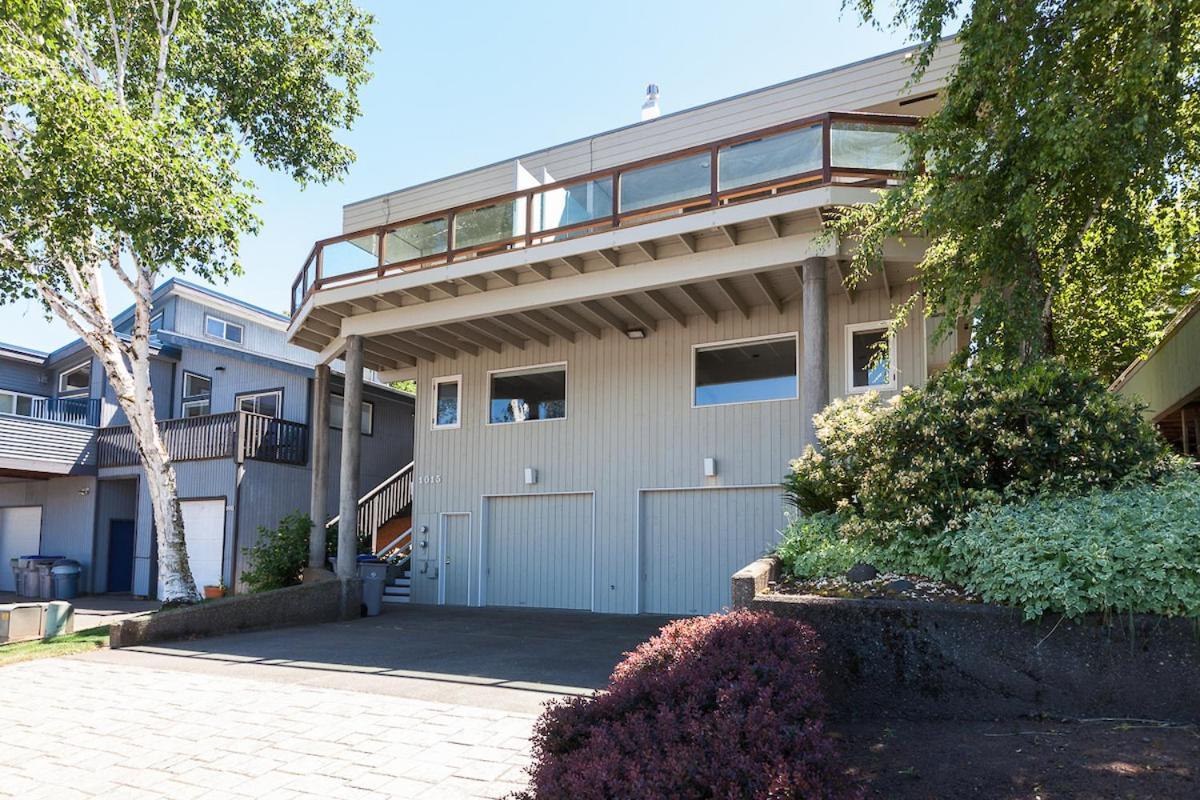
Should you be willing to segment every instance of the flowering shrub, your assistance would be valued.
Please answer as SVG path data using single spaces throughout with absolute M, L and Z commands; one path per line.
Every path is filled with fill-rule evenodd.
M 607 798 L 758 798 L 774 800 L 849 800 L 862 797 L 860 788 L 841 771 L 822 725 L 823 701 L 818 688 L 815 661 L 819 647 L 814 633 L 806 625 L 764 614 L 741 611 L 675 622 L 632 652 L 613 672 L 608 687 L 589 698 L 573 698 L 549 705 L 535 727 L 531 789 L 519 797 L 588 800 Z
M 952 539 L 950 574 L 988 601 L 1021 606 L 1029 619 L 1050 611 L 1073 617 L 1090 612 L 1149 613 L 1200 618 L 1200 477 L 1189 468 L 1168 475 L 1159 485 L 1141 484 L 1112 491 L 1097 490 L 1080 497 L 1038 497 L 1026 503 L 983 507 L 967 516 L 964 528 Z

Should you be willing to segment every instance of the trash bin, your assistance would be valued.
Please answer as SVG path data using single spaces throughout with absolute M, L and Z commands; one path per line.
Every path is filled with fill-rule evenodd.
M 15 557 L 10 559 L 10 564 L 14 579 L 14 592 L 20 596 L 22 588 L 24 568 L 20 558 Z
M 387 577 L 388 566 L 385 562 L 360 560 L 358 564 L 359 577 L 362 581 L 362 593 L 366 616 L 378 616 L 381 612 L 383 592 Z
M 52 600 L 69 600 L 78 596 L 80 576 L 82 570 L 79 562 L 69 559 L 61 559 L 54 564 L 50 571 L 52 582 Z

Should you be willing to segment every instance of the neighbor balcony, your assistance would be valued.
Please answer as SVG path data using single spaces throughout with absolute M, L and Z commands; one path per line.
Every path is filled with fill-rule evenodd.
M 235 459 L 240 463 L 249 460 L 295 465 L 307 465 L 308 449 L 308 427 L 304 424 L 242 411 L 166 420 L 159 423 L 160 432 L 172 460 L 178 462 L 217 459 Z M 127 425 L 101 429 L 98 433 L 97 462 L 99 467 L 133 467 L 141 463 L 131 429 Z
M 919 123 L 919 117 L 862 113 L 830 112 L 549 184 L 513 192 L 465 205 L 317 241 L 292 287 L 291 312 L 296 318 L 313 295 L 327 289 L 357 284 L 632 226 L 822 187 L 882 188 L 898 182 L 909 155 L 903 134 Z M 443 283 L 441 287 L 450 294 L 458 290 Z

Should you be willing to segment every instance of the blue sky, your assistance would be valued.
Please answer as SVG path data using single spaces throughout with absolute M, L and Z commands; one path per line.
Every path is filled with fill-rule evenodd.
M 409 3 L 392 0 L 359 0 L 378 17 L 375 32 L 381 47 L 374 60 L 374 77 L 362 95 L 363 117 L 341 138 L 355 149 L 358 159 L 342 182 L 300 190 L 290 179 L 247 164 L 244 172 L 259 187 L 261 231 L 243 240 L 240 253 L 246 274 L 216 288 L 264 307 L 285 312 L 290 284 L 315 239 L 340 233 L 340 209 L 343 204 L 638 121 L 646 83 L 660 84 L 662 111 L 671 112 L 893 50 L 907 43 L 899 33 L 862 26 L 851 12 L 841 12 L 841 0 L 741 0 L 731 3 L 610 0 L 604 3 L 524 2 Z M 46 320 L 39 306 L 24 302 L 0 308 L 0 341 L 51 351 L 72 338 L 62 322 Z M 128 297 L 114 284 L 109 293 L 114 312 L 127 305 Z

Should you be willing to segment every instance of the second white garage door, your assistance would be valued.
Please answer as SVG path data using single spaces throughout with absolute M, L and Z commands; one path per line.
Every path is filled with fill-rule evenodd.
M 483 599 L 485 605 L 578 609 L 590 609 L 592 604 L 593 495 L 582 494 L 542 494 L 485 498 Z
M 729 605 L 731 597 L 730 580 L 732 574 L 771 549 L 777 541 L 785 520 L 780 487 L 769 486 L 650 491 L 641 492 L 641 610 L 650 613 L 679 614 L 704 614 L 718 611 Z
M 27 507 L 8 507 L 0 508 L 0 591 L 15 591 L 15 579 L 11 566 L 11 559 L 29 555 L 38 555 L 40 551 L 41 518 L 42 509 L 39 505 Z
M 184 533 L 189 564 L 197 589 L 202 591 L 205 585 L 218 585 L 222 582 L 225 538 L 226 503 L 225 499 L 206 499 L 202 500 L 181 500 L 181 508 L 184 524 Z M 158 597 L 162 597 L 163 587 L 160 579 Z

